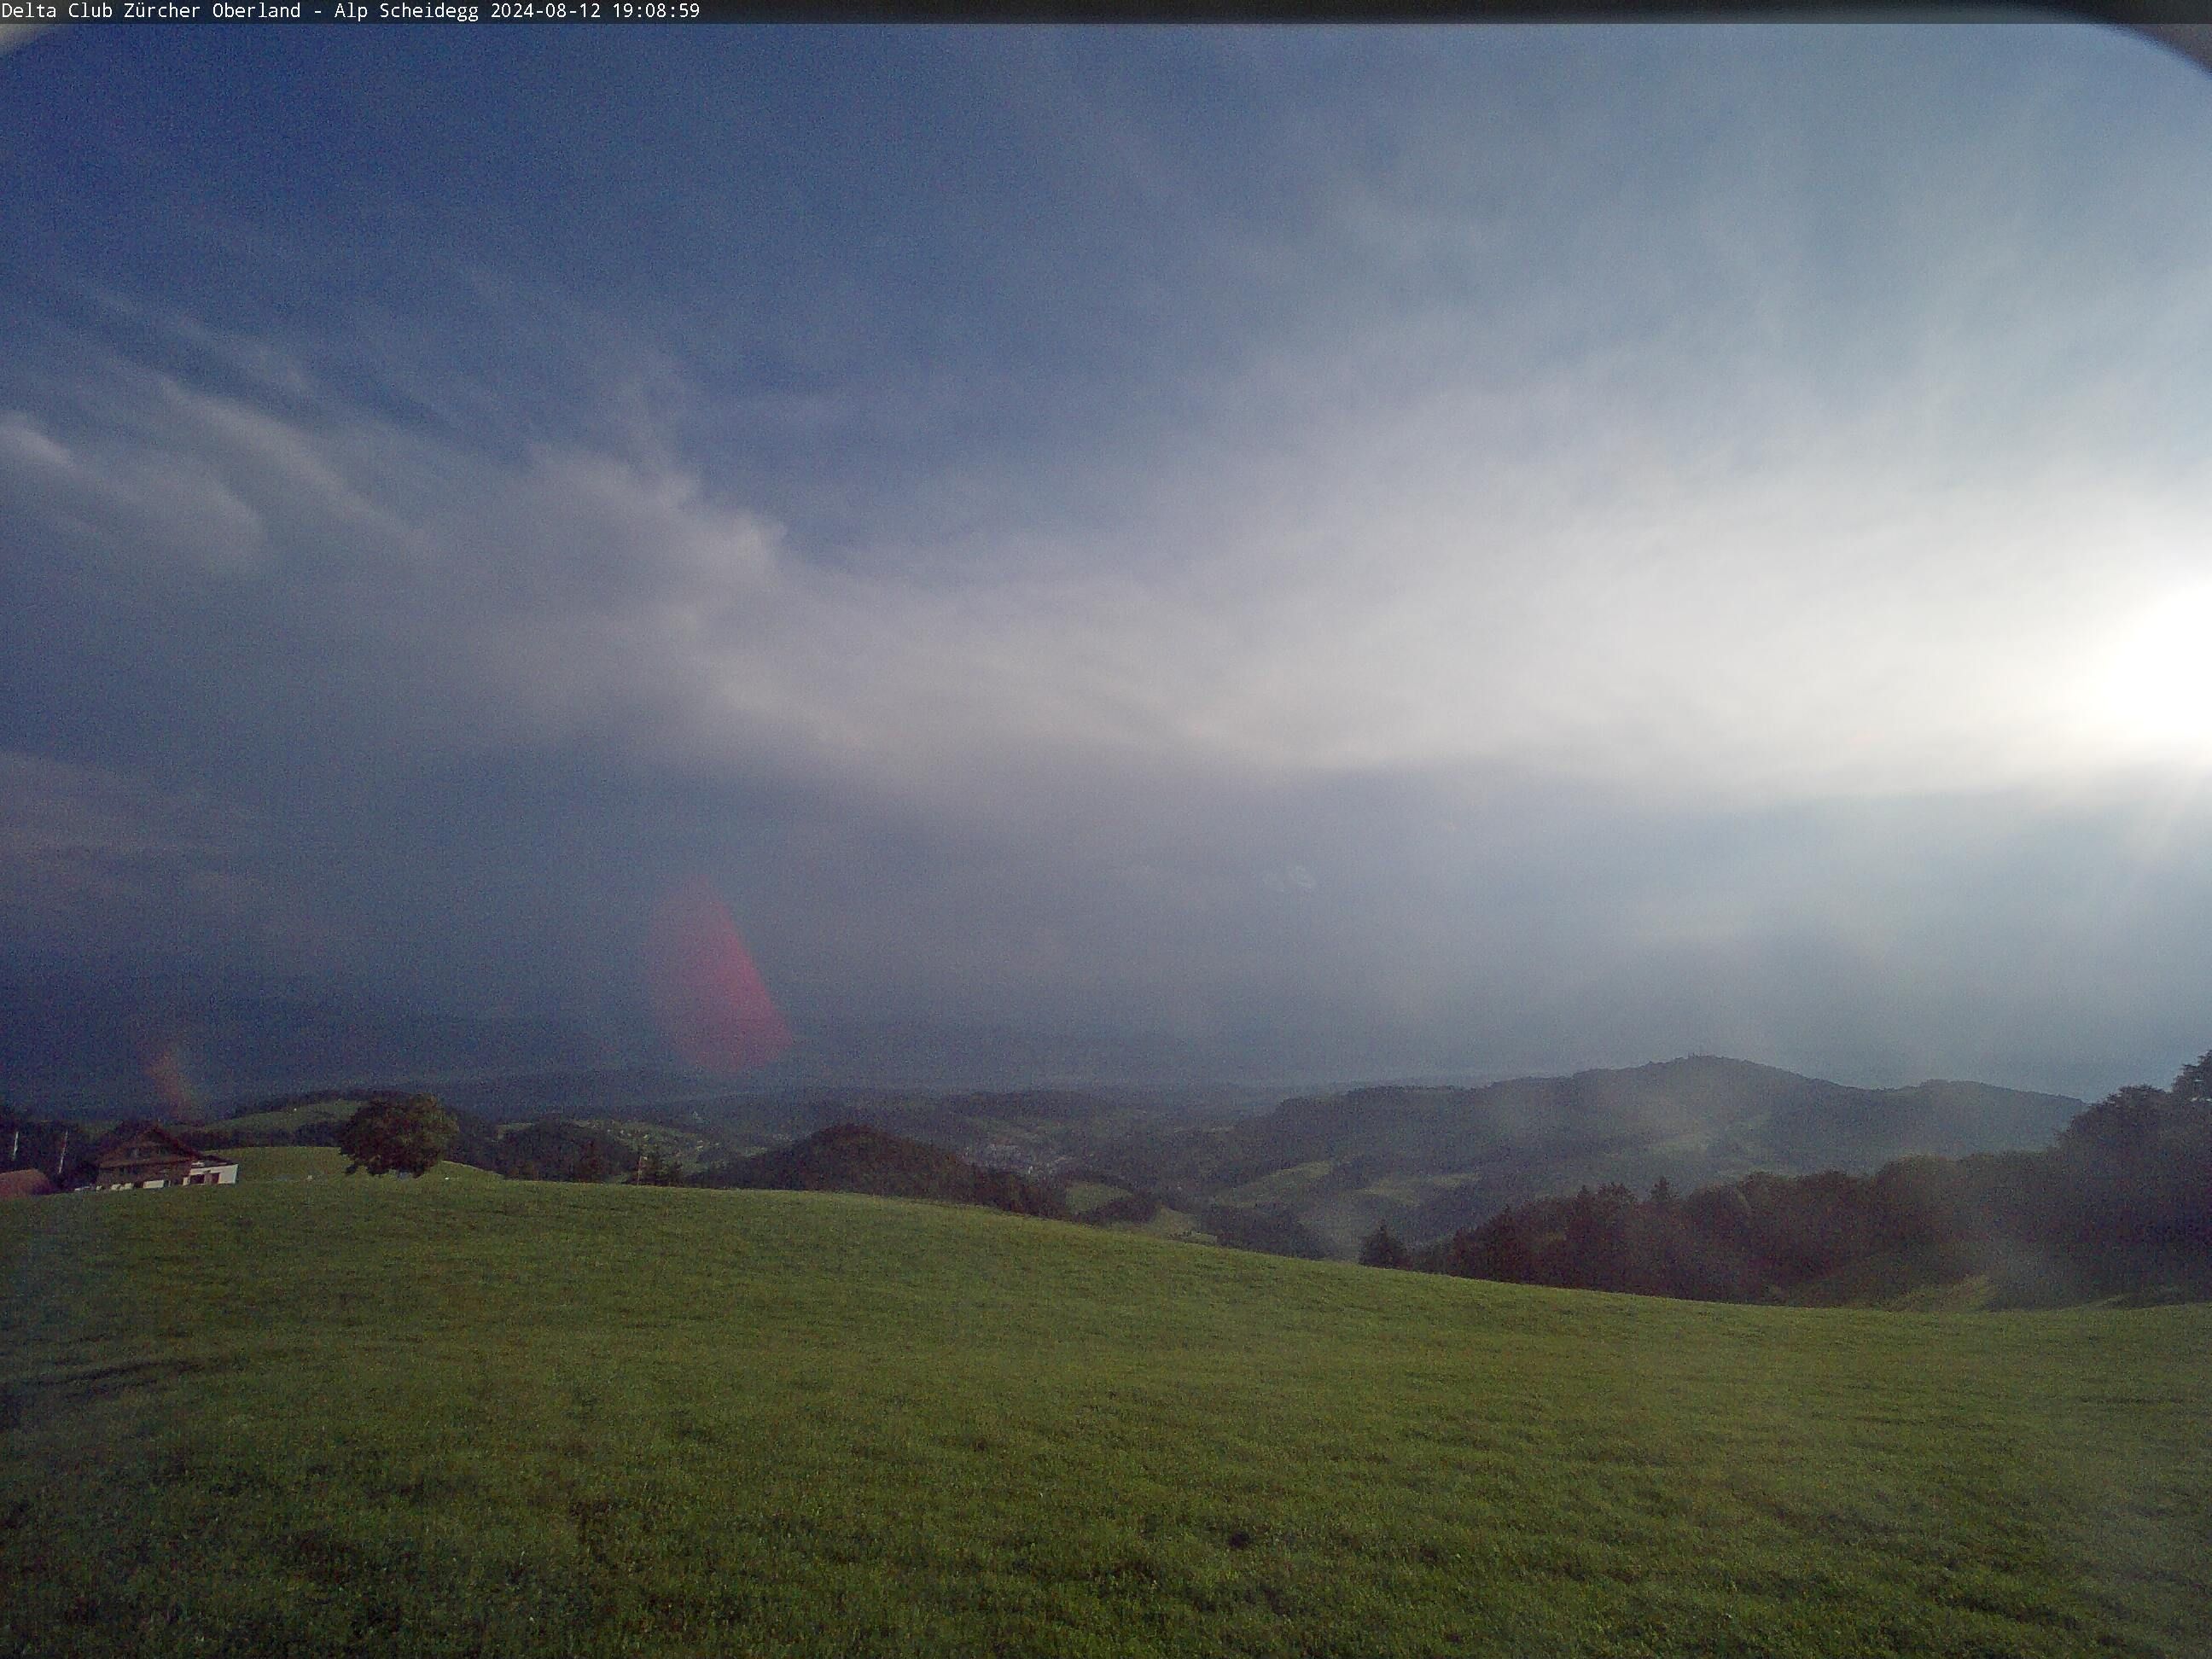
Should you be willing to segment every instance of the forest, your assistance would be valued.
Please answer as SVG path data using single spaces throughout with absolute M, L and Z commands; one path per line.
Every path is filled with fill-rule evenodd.
M 2170 1087 L 2126 1086 L 2081 1112 L 2045 1152 L 1897 1159 L 1868 1177 L 1832 1171 L 1791 1177 L 1758 1173 L 1679 1196 L 1662 1180 L 1642 1197 L 1617 1182 L 1516 1205 L 1424 1248 L 1410 1249 L 1382 1227 L 1364 1242 L 1363 1261 L 1479 1279 L 1720 1301 L 1778 1300 L 1856 1269 L 1885 1262 L 1932 1281 L 1989 1273 L 2001 1305 L 2110 1297 L 2193 1299 L 2212 1294 L 2212 1052 L 2182 1069 Z

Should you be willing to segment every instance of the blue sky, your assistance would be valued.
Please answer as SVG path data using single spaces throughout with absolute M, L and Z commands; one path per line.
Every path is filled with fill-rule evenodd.
M 1718 1050 L 1875 1083 L 1957 1073 L 2085 1091 L 2166 1073 L 2212 1042 L 2212 699 L 2195 660 L 2212 617 L 2212 80 L 2117 32 L 2021 26 L 1352 30 L 56 31 L 0 59 L 0 953 L 331 975 L 453 1005 L 578 1010 L 632 997 L 653 905 L 699 875 L 721 890 L 799 1033 L 876 1019 L 1152 1036 L 1255 1075 L 1486 1075 Z

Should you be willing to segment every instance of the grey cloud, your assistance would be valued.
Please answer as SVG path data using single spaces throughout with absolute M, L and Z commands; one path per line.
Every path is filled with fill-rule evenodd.
M 27 414 L 14 410 L 0 416 L 0 489 L 12 511 L 27 518 L 34 513 L 59 534 L 95 558 L 120 544 L 207 574 L 234 574 L 251 568 L 258 557 L 266 535 L 263 520 L 219 475 L 190 460 L 155 452 L 82 453 L 56 440 Z
M 243 814 L 189 794 L 173 795 L 116 770 L 20 752 L 0 752 L 0 840 L 11 866 L 43 861 L 210 856 L 234 842 L 245 821 Z
M 256 816 L 195 788 L 171 789 L 126 772 L 17 751 L 0 751 L 0 936 L 8 949 L 67 957 L 125 953 L 143 960 L 196 953 L 234 959 L 242 945 L 265 950 L 264 962 L 295 969 L 313 961 L 319 945 L 305 906 L 276 889 L 255 866 Z
M 12 532 L 4 742 L 18 747 L 0 847 L 16 930 L 125 940 L 135 894 L 167 883 L 174 939 L 334 938 L 373 972 L 580 993 L 620 975 L 659 888 L 696 870 L 714 878 L 795 1013 L 1133 1024 L 1297 1065 L 1485 1073 L 1716 1048 L 1893 1081 L 1924 1067 L 2030 1081 L 2021 1054 L 2164 1053 L 2201 1014 L 2204 743 L 2173 678 L 2130 678 L 2193 581 L 2212 505 L 2194 365 L 2212 330 L 2201 214 L 2146 242 L 2159 203 L 2124 137 L 2080 165 L 2129 179 L 2095 234 L 2054 248 L 2041 201 L 2060 141 L 1955 118 L 1910 156 L 1882 148 L 1860 106 L 1917 111 L 1947 76 L 1848 36 L 1828 46 L 1865 72 L 1820 77 L 1814 51 L 1701 33 L 1671 79 L 1626 46 L 1471 66 L 1456 45 L 1213 40 L 1194 61 L 1264 72 L 1266 119 L 1223 156 L 1212 106 L 1154 109 L 1135 71 L 1042 36 L 1014 118 L 1074 146 L 1011 168 L 991 203 L 1073 216 L 1038 248 L 909 202 L 879 205 L 930 239 L 918 269 L 878 250 L 826 294 L 777 292 L 772 260 L 746 260 L 738 296 L 696 287 L 697 339 L 647 305 L 618 320 L 485 248 L 437 252 L 474 275 L 438 318 L 349 306 L 263 330 L 112 295 L 100 307 L 155 342 L 99 349 L 63 330 L 1 372 L 0 495 Z M 1313 110 L 1308 85 L 1356 60 L 1405 97 Z M 951 316 L 939 282 L 969 243 L 1000 300 Z M 842 271 L 848 223 L 786 226 L 802 271 Z M 1547 91 L 1601 117 L 1528 129 Z M 1123 245 L 1121 210 L 1145 210 L 1166 249 Z M 1670 102 L 1718 66 L 1724 107 Z M 754 250 L 741 202 L 711 251 Z
M 1951 788 L 2032 775 L 2078 782 L 2112 763 L 2086 713 L 2083 635 L 2150 590 L 2197 507 L 2181 484 L 2124 506 L 2089 480 L 2057 474 L 2048 492 L 2008 497 L 1997 475 L 1937 482 L 1881 445 L 1801 452 L 1752 477 L 1711 456 L 1608 477 L 1585 457 L 1530 467 L 1492 459 L 1512 422 L 1480 388 L 1423 398 L 1357 432 L 1338 422 L 1289 464 L 1255 455 L 1245 433 L 1163 480 L 1076 559 L 1024 557 L 1018 535 L 915 574 L 901 564 L 825 567 L 777 526 L 672 462 L 544 448 L 512 462 L 444 448 L 392 423 L 334 404 L 312 422 L 173 384 L 121 376 L 103 453 L 117 475 L 216 479 L 263 534 L 231 546 L 217 605 L 254 622 L 257 650 L 228 671 L 257 685 L 283 739 L 401 757 L 586 746 L 708 778 L 811 780 L 971 830 L 1060 836 L 1139 863 L 1177 793 L 1214 800 L 1265 787 L 1506 764 L 1650 796 L 1734 803 Z M 27 514 L 66 534 L 75 498 L 40 477 L 88 471 L 40 420 L 19 416 L 0 432 Z M 1595 453 L 1626 455 L 1626 436 L 1599 426 Z M 133 546 L 121 519 L 107 560 Z

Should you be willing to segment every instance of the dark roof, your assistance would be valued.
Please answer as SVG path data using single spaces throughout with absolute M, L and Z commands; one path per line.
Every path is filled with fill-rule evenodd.
M 0 1199 L 15 1198 L 51 1194 L 61 1190 L 42 1170 L 27 1169 L 0 1172 Z
M 97 1142 L 93 1153 L 95 1163 L 123 1162 L 131 1152 L 153 1152 L 164 1161 L 174 1158 L 194 1158 L 199 1155 L 197 1150 L 158 1123 L 149 1121 L 121 1125 Z

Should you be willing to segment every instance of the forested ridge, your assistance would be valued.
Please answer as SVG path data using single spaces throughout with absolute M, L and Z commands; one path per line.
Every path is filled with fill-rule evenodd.
M 2109 1296 L 2212 1296 L 2212 1052 L 2183 1069 L 2170 1088 L 2130 1085 L 2081 1112 L 2045 1152 L 1897 1159 L 1868 1177 L 1832 1171 L 1791 1177 L 1758 1173 L 1679 1196 L 1662 1180 L 1642 1197 L 1617 1182 L 1515 1206 L 1423 1249 L 1411 1249 L 1379 1228 L 1362 1253 L 1366 1262 L 1491 1279 L 1724 1301 L 1780 1299 L 1871 1264 L 1925 1283 L 1990 1274 L 1997 1301 L 2020 1304 Z
M 930 1200 L 982 1206 L 1022 1214 L 1066 1218 L 1066 1200 L 1059 1188 L 1009 1170 L 981 1168 L 940 1147 L 854 1123 L 830 1127 L 793 1145 L 712 1168 L 695 1178 L 695 1184 L 718 1187 L 854 1192 L 888 1197 Z

